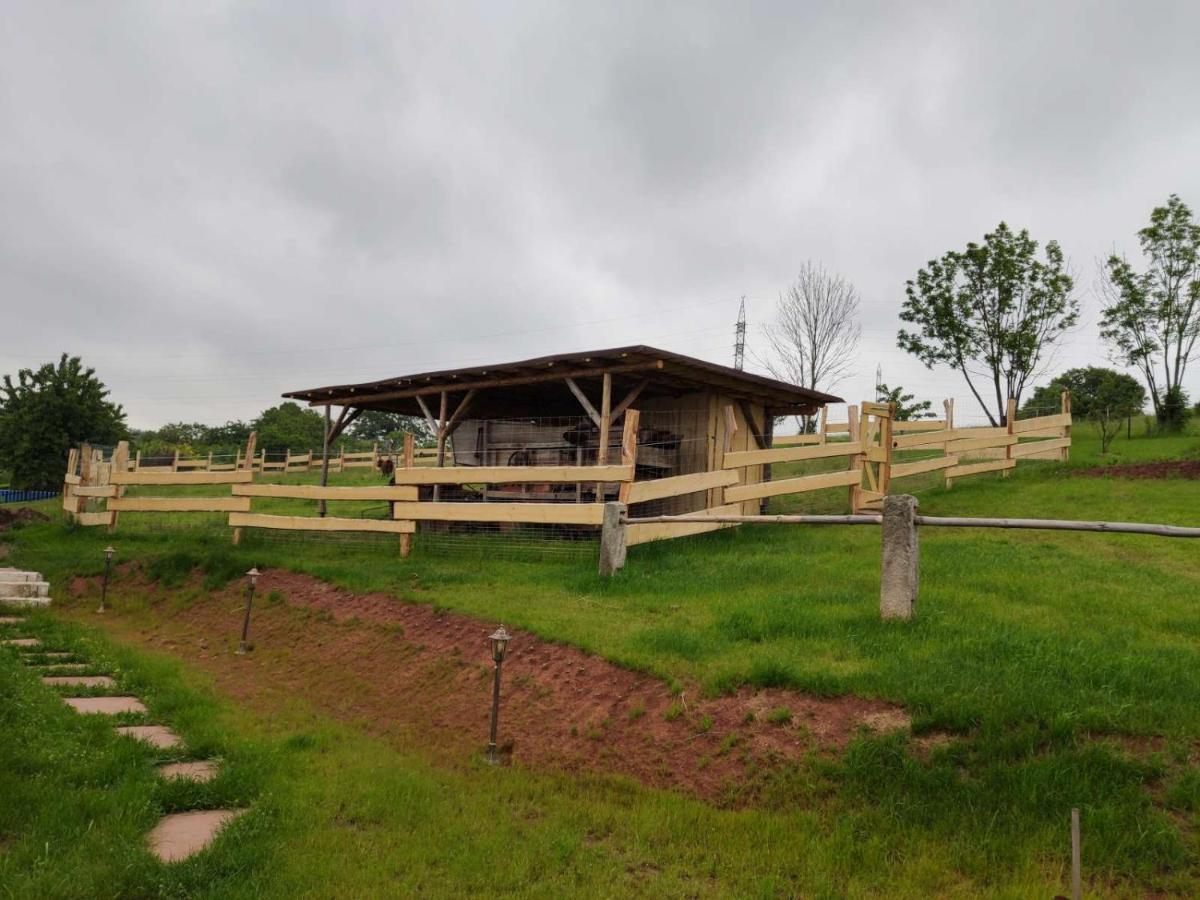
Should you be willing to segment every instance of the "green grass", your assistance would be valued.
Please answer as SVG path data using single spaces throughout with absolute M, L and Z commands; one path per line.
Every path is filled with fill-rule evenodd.
M 656 675 L 678 688 L 723 692 L 744 685 L 883 698 L 908 706 L 918 733 L 945 729 L 956 740 L 922 755 L 903 736 L 861 739 L 840 761 L 815 760 L 762 777 L 756 809 L 724 810 L 615 781 L 492 770 L 444 772 L 417 747 L 383 746 L 304 712 L 269 727 L 200 693 L 196 702 L 220 722 L 231 754 L 243 748 L 266 814 L 246 820 L 247 839 L 229 852 L 248 854 L 240 869 L 263 895 L 282 896 L 289 889 L 350 896 L 386 869 L 361 857 L 375 840 L 398 892 L 459 894 L 483 888 L 492 865 L 503 891 L 531 894 L 776 895 L 948 894 L 1047 895 L 1061 890 L 1069 807 L 1084 809 L 1086 868 L 1096 890 L 1107 893 L 1200 890 L 1200 769 L 1200 544 L 1152 537 L 928 529 L 922 534 L 921 595 L 914 623 L 885 625 L 877 619 L 879 535 L 874 528 L 750 527 L 631 549 L 627 569 L 602 582 L 587 561 L 530 555 L 527 559 L 421 554 L 400 561 L 392 543 L 269 543 L 252 538 L 233 549 L 219 517 L 193 516 L 156 528 L 166 518 L 126 514 L 116 536 L 48 523 L 6 535 L 18 564 L 47 572 L 59 594 L 70 575 L 100 573 L 106 542 L 174 584 L 198 566 L 212 587 L 255 565 L 289 567 L 359 591 L 375 590 L 523 628 Z M 948 492 L 933 479 L 911 478 L 924 513 L 1050 517 L 1200 524 L 1200 484 L 1186 481 L 1135 481 L 1070 474 L 1100 464 L 1200 456 L 1198 436 L 1119 439 L 1103 458 L 1094 435 L 1079 427 L 1070 465 L 1023 464 L 1007 480 L 991 475 L 961 480 Z M 13 847 L 45 843 L 35 822 L 0 829 L 0 871 L 31 878 L 35 850 L 16 856 Z M 375 813 L 342 828 L 331 786 L 312 783 L 323 776 Z M 778 506 L 844 512 L 844 492 L 835 489 Z M 181 693 L 198 679 L 160 660 L 142 663 Z M 288 740 L 311 729 L 322 736 L 323 758 L 288 750 Z M 1154 734 L 1165 739 L 1160 753 L 1129 756 L 1121 741 Z M 294 773 L 254 762 L 279 753 L 302 761 Z M 130 893 L 183 891 L 168 879 L 151 890 L 130 874 Z M 214 875 L 212 895 L 237 895 L 243 885 Z M 115 584 L 113 604 L 137 602 L 130 583 Z M 158 802 L 134 791 L 120 816 Z M 61 827 L 85 828 L 85 813 L 71 805 Z M 413 812 L 394 810 L 383 798 L 404 790 Z M 405 843 L 416 826 L 438 839 Z M 454 854 L 439 839 L 472 849 Z

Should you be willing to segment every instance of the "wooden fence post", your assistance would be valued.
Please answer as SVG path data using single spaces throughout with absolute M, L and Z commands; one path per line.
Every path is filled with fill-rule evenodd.
M 406 432 L 403 441 L 403 456 L 402 460 L 404 468 L 412 468 L 414 464 L 414 435 L 410 432 Z M 410 555 L 412 547 L 412 534 L 405 533 L 400 535 L 400 558 L 405 558 Z M 374 451 L 377 455 L 377 443 Z
M 129 446 L 127 441 L 119 441 L 111 459 L 111 471 L 125 473 L 128 469 Z M 118 523 L 119 512 L 113 511 L 110 515 L 108 530 L 110 534 L 115 531 Z M 124 485 L 118 485 L 115 490 L 114 497 L 119 498 L 124 496 L 126 489 Z
M 850 485 L 849 492 L 850 513 L 855 513 L 859 510 L 861 486 L 861 474 L 863 467 L 864 455 L 860 453 L 850 457 L 848 469 L 860 472 L 859 483 Z M 858 417 L 859 409 L 857 405 L 848 405 L 848 428 L 849 442 L 853 443 L 861 439 L 859 418 Z
M 611 577 L 625 565 L 627 546 L 627 528 L 624 519 L 627 506 L 618 502 L 606 502 L 604 506 L 603 521 L 601 531 L 599 562 L 599 574 L 603 577 Z
M 1015 425 L 1017 413 L 1017 406 L 1015 398 L 1010 397 L 1007 401 L 1006 410 L 1006 419 L 1007 433 L 1011 438 L 1015 433 Z M 1005 448 L 1005 460 L 1013 459 L 1013 444 L 1008 444 Z M 1008 478 L 1010 472 L 1009 468 L 1001 471 L 1001 478 Z
M 1061 412 L 1064 414 L 1071 414 L 1071 399 L 1070 392 L 1064 390 L 1061 395 Z M 1069 445 L 1061 449 L 1061 460 L 1064 464 L 1069 460 L 1070 450 Z M 1069 424 L 1063 427 L 1063 437 L 1067 439 L 1071 439 L 1072 426 Z
M 622 434 L 621 457 L 621 465 L 630 467 L 633 471 L 633 478 L 629 481 L 621 483 L 619 490 L 619 500 L 621 504 L 627 504 L 633 480 L 636 476 L 637 438 L 640 416 L 640 411 L 631 409 L 627 409 L 624 414 L 624 425 Z
M 948 398 L 943 401 L 945 420 L 945 428 L 948 433 L 954 431 L 954 398 Z M 948 474 L 944 474 L 944 487 L 948 489 L 952 487 L 953 479 Z M 943 455 L 946 456 L 950 455 L 950 442 L 948 439 L 943 448 Z
M 325 404 L 325 419 L 323 437 L 321 472 L 320 483 L 322 487 L 328 486 L 329 464 L 329 454 L 330 436 L 332 427 L 331 414 L 331 404 Z M 327 505 L 325 500 L 321 499 L 318 505 L 318 517 L 326 517 Z
M 919 572 L 919 545 L 918 530 L 915 519 L 918 502 L 912 495 L 885 496 L 883 503 L 880 614 L 883 620 L 907 620 L 913 617 L 918 592 Z

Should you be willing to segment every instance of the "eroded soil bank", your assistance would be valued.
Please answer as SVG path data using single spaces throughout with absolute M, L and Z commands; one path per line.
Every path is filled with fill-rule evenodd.
M 487 740 L 492 668 L 487 637 L 496 625 L 382 594 L 356 594 L 303 575 L 271 569 L 260 578 L 251 631 L 253 653 L 235 656 L 244 606 L 243 594 L 232 588 L 183 604 L 156 584 L 139 584 L 155 602 L 150 620 L 109 614 L 100 624 L 120 638 L 178 656 L 210 673 L 224 693 L 263 710 L 298 695 L 326 714 L 382 736 L 403 735 L 449 763 L 480 753 Z M 817 698 L 787 690 L 743 691 L 731 696 L 703 698 L 693 689 L 673 694 L 661 680 L 623 669 L 582 651 L 509 628 L 514 635 L 504 667 L 500 740 L 516 765 L 621 774 L 655 786 L 682 789 L 721 803 L 751 802 L 757 776 L 811 753 L 835 753 L 863 729 L 885 731 L 909 727 L 908 715 L 896 705 L 853 697 Z M 77 578 L 71 586 L 75 598 L 98 594 L 96 582 Z M 128 587 L 139 580 L 136 571 L 124 567 L 119 575 Z M 78 616 L 95 625 L 97 619 L 79 608 Z M 265 601 L 275 591 L 282 601 Z

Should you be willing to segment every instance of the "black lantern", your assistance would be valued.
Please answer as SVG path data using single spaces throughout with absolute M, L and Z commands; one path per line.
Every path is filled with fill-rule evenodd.
M 256 567 L 252 567 L 246 574 L 249 580 L 245 613 L 240 644 L 236 653 L 239 655 L 245 655 L 248 651 L 248 645 L 247 640 L 253 599 L 257 581 L 260 574 Z
M 490 729 L 490 737 L 487 750 L 487 761 L 493 765 L 499 762 L 497 747 L 498 713 L 499 709 L 501 674 L 501 667 L 511 638 L 502 625 L 489 637 L 494 667 L 493 690 Z
M 110 545 L 103 551 L 105 555 L 105 567 L 102 585 L 102 594 L 99 607 L 98 612 L 102 613 L 106 612 L 106 601 L 107 589 L 110 576 L 112 558 L 116 550 Z

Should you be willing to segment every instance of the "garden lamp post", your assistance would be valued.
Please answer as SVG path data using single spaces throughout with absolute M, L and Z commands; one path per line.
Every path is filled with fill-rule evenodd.
M 105 567 L 102 585 L 102 594 L 98 611 L 100 613 L 106 612 L 106 597 L 111 568 L 112 558 L 116 550 L 110 545 L 103 551 L 105 555 Z
M 493 690 L 490 729 L 490 737 L 487 749 L 487 761 L 493 765 L 498 763 L 497 740 L 498 720 L 502 663 L 511 637 L 501 625 L 489 638 L 494 665 Z
M 251 614 L 252 604 L 257 580 L 260 574 L 256 567 L 252 567 L 246 574 L 249 580 L 244 620 L 239 647 L 236 653 L 239 655 L 245 655 L 248 650 L 247 640 Z

